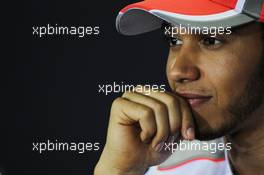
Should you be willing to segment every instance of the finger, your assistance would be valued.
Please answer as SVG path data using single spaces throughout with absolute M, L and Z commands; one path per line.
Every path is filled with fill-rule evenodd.
M 182 99 L 180 100 L 181 104 L 182 120 L 182 125 L 181 132 L 184 139 L 193 140 L 195 137 L 195 131 L 194 126 L 195 128 L 193 117 L 189 106 L 185 100 Z
M 153 110 L 155 115 L 156 122 L 157 128 L 157 132 L 155 136 L 152 141 L 152 145 L 155 150 L 159 151 L 164 144 L 168 137 L 170 132 L 169 128 L 169 123 L 168 112 L 165 104 L 155 99 L 148 96 L 143 95 L 138 93 L 127 92 L 123 94 L 123 97 L 128 99 L 134 102 L 142 104 L 147 106 Z
M 168 94 L 164 92 L 152 92 L 148 94 L 150 95 L 149 96 L 160 101 L 165 104 L 168 110 L 169 120 L 170 128 L 170 132 L 171 136 L 173 136 L 177 135 L 180 130 L 182 122 L 181 112 L 181 108 L 179 100 L 174 96 L 170 94 Z M 143 92 L 142 92 L 143 94 L 145 93 Z
M 155 135 L 157 128 L 153 110 L 152 109 L 148 107 L 128 100 L 123 98 L 117 98 L 113 103 L 111 112 L 111 116 L 113 116 L 116 123 L 124 125 L 132 125 L 138 123 L 139 123 L 141 130 L 140 137 L 143 142 L 152 137 Z
M 181 116 L 176 118 L 169 115 L 170 121 L 171 129 L 172 127 L 173 131 L 178 129 L 178 127 L 181 127 L 181 134 L 184 139 L 188 139 L 191 140 L 195 138 L 195 134 L 194 127 L 195 127 L 193 117 L 191 111 L 191 109 L 185 100 L 175 94 L 168 92 L 157 92 L 149 91 L 149 90 L 146 92 L 142 91 L 141 93 L 148 95 L 154 98 L 157 98 L 165 103 L 164 101 L 173 101 L 168 96 L 176 97 L 174 98 L 177 99 L 178 104 L 176 104 L 177 107 L 173 109 L 178 109 L 178 111 L 173 112 L 170 111 L 174 110 L 171 108 L 169 108 L 169 114 L 175 113 L 176 112 L 176 114 L 179 113 L 181 113 L 177 115 Z M 179 122 L 178 120 L 178 119 L 181 120 L 180 122 L 182 124 L 178 125 L 174 123 Z M 176 119 L 178 121 L 173 121 Z M 175 106 L 175 102 L 174 100 L 174 104 Z M 172 102 L 169 103 L 172 104 Z

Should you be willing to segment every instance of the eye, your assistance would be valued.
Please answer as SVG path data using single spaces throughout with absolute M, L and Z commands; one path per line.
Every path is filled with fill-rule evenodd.
M 207 38 L 203 38 L 200 42 L 203 46 L 209 49 L 215 49 L 221 47 L 221 46 L 223 43 L 223 41 L 217 38 L 213 37 L 205 37 Z
M 183 44 L 183 41 L 177 38 L 171 37 L 170 36 L 169 41 L 171 47 L 178 46 Z

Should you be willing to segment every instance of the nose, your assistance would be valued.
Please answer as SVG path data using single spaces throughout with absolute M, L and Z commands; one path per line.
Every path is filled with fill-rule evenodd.
M 198 65 L 198 61 L 197 56 L 198 58 L 197 50 L 193 49 L 192 48 L 187 46 L 187 47 L 182 46 L 182 48 L 175 53 L 172 53 L 175 51 L 170 51 L 169 59 L 167 64 L 167 75 L 169 80 L 179 83 L 186 83 L 198 80 L 200 78 L 201 74 Z

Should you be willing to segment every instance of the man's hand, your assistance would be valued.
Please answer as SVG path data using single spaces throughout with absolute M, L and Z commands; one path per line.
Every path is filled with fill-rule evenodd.
M 148 167 L 160 164 L 168 158 L 170 154 L 170 152 L 163 149 L 165 142 L 174 142 L 177 135 L 181 134 L 181 138 L 191 140 L 195 138 L 194 128 L 194 124 L 191 111 L 189 105 L 181 98 L 174 94 L 166 92 L 152 92 L 148 95 L 144 92 L 125 92 L 122 97 L 115 100 L 112 105 L 108 130 L 107 141 L 100 159 L 95 169 L 95 175 L 99 175 L 110 174 L 115 175 L 119 174 L 126 175 L 143 175 Z

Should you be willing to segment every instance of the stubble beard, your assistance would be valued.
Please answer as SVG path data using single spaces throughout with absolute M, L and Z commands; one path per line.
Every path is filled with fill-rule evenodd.
M 248 120 L 252 119 L 251 115 L 258 109 L 259 109 L 263 102 L 264 92 L 264 58 L 263 58 L 253 74 L 252 75 L 247 84 L 241 96 L 232 102 L 232 105 L 227 109 L 229 114 L 231 115 L 222 117 L 226 120 L 219 128 L 211 128 L 204 132 L 197 135 L 197 139 L 202 140 L 211 140 L 217 138 L 222 137 L 226 135 L 231 134 L 238 132 L 241 128 Z

